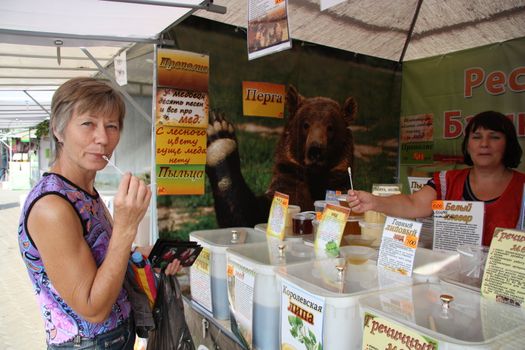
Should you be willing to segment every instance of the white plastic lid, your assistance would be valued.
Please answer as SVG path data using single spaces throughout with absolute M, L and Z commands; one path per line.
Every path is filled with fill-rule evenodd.
M 291 282 L 312 293 L 320 296 L 336 298 L 355 296 L 372 291 L 411 285 L 413 281 L 409 278 L 377 267 L 375 261 L 371 260 L 361 265 L 355 265 L 347 264 L 343 274 L 343 279 L 339 280 L 339 274 L 337 266 L 345 266 L 345 258 L 334 258 L 332 259 L 322 259 L 303 263 L 287 267 L 278 271 L 279 276 L 283 279 Z
M 408 327 L 419 333 L 433 338 L 441 342 L 440 347 L 445 343 L 455 344 L 458 349 L 470 346 L 474 349 L 500 348 L 503 343 L 510 349 L 522 348 L 525 340 L 525 312 L 519 308 L 486 299 L 476 292 L 449 284 L 438 284 L 426 283 L 400 289 L 395 291 L 396 297 L 392 298 L 390 293 L 378 293 L 360 300 L 360 310 L 384 317 Z M 453 300 L 447 309 L 442 305 L 446 303 L 441 300 L 441 296 L 452 296 Z M 402 309 L 399 304 L 403 305 Z
M 249 267 L 253 267 L 255 271 L 269 274 L 274 272 L 275 267 L 290 265 L 299 263 L 314 259 L 315 256 L 313 248 L 305 245 L 301 242 L 288 242 L 284 241 L 282 245 L 285 245 L 284 254 L 284 258 L 271 258 L 269 246 L 268 242 L 249 244 L 229 247 L 226 251 L 227 256 L 231 255 L 245 262 Z
M 211 246 L 226 247 L 239 244 L 249 243 L 264 242 L 266 239 L 266 235 L 261 232 L 249 227 L 232 227 L 234 228 L 229 228 L 195 231 L 190 233 L 190 239 L 195 239 L 210 245 Z M 245 232 L 245 238 L 236 240 L 234 239 L 232 231 L 238 231 L 236 233 Z

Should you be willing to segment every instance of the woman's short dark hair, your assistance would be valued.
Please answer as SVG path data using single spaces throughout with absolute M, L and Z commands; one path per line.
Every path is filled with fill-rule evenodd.
M 479 128 L 501 132 L 505 135 L 506 143 L 506 147 L 503 159 L 504 167 L 511 168 L 515 168 L 521 163 L 522 149 L 518 141 L 515 127 L 511 120 L 501 113 L 493 111 L 485 111 L 474 116 L 469 122 L 466 128 L 462 146 L 463 155 L 465 164 L 472 166 L 473 163 L 467 149 L 469 136 Z

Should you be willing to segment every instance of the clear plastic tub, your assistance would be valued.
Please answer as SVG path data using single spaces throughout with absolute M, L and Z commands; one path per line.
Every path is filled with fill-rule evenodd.
M 353 349 L 361 349 L 362 333 L 362 322 L 359 314 L 358 299 L 384 290 L 405 286 L 409 287 L 413 284 L 413 280 L 409 278 L 377 267 L 375 262 L 371 261 L 358 265 L 347 265 L 342 277 L 337 267 L 345 264 L 345 258 L 327 259 L 313 261 L 287 267 L 278 271 L 278 275 L 282 286 L 283 282 L 291 283 L 311 294 L 324 298 L 325 302 L 323 325 L 323 349 L 328 350 Z
M 279 322 L 280 288 L 275 273 L 282 268 L 314 259 L 314 252 L 313 247 L 309 247 L 301 243 L 291 242 L 283 242 L 284 248 L 282 257 L 271 256 L 268 242 L 228 248 L 226 253 L 228 264 L 239 265 L 244 275 L 254 273 L 253 295 L 246 292 L 247 288 L 243 288 L 243 296 L 235 295 L 240 306 L 236 307 L 230 303 L 230 309 L 234 318 L 238 320 L 243 319 L 245 312 L 252 313 L 252 343 L 254 349 L 270 350 L 279 349 Z M 232 300 L 231 290 L 228 289 L 230 301 Z M 234 268 L 232 274 L 236 273 Z M 239 328 L 239 322 L 236 323 Z
M 369 296 L 359 301 L 362 321 L 365 312 L 381 317 L 416 332 L 425 337 L 431 338 L 437 341 L 436 348 L 441 350 L 508 349 L 524 349 L 525 339 L 525 313 L 522 309 L 483 298 L 480 294 L 471 290 L 448 284 L 426 283 L 403 288 L 393 291 L 384 292 Z M 395 292 L 395 298 L 391 297 Z
M 240 227 L 234 228 L 195 231 L 190 233 L 190 240 L 198 242 L 208 253 L 205 263 L 200 265 L 194 263 L 190 269 L 190 286 L 192 293 L 192 298 L 210 312 L 212 313 L 215 318 L 223 320 L 229 319 L 229 314 L 227 290 L 226 249 L 231 246 L 242 245 L 246 243 L 262 242 L 266 241 L 266 235 L 251 228 Z M 200 266 L 207 265 L 208 272 L 203 270 Z M 234 237 L 233 231 L 237 232 L 237 237 Z
M 382 223 L 371 223 L 364 221 L 359 221 L 359 225 L 361 229 L 361 235 L 364 237 L 374 239 L 374 240 L 371 245 L 373 247 L 379 247 L 381 243 L 384 224 Z
M 482 280 L 486 261 L 489 250 L 489 247 L 470 244 L 464 244 L 457 247 L 457 251 L 460 257 L 459 264 L 459 276 L 462 282 L 466 284 L 481 287 Z

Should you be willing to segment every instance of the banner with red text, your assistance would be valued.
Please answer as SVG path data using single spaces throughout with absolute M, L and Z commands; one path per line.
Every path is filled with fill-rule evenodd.
M 400 180 L 405 184 L 404 189 L 408 192 L 407 176 L 429 176 L 435 171 L 463 167 L 461 146 L 465 127 L 470 117 L 480 112 L 490 110 L 501 112 L 513 121 L 516 127 L 520 144 L 525 147 L 525 38 L 505 42 L 471 49 L 441 56 L 412 61 L 404 62 L 403 67 L 400 137 Z M 521 163 L 519 170 L 525 170 L 525 164 Z
M 206 130 L 208 123 L 209 104 L 208 91 L 209 69 L 209 57 L 201 54 L 177 50 L 159 49 L 157 54 L 158 86 L 156 92 L 155 147 L 157 195 L 194 194 L 203 194 L 205 183 L 204 171 L 206 160 Z

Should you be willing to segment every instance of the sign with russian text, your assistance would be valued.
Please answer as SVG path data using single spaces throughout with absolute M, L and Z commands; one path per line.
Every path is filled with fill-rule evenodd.
M 284 238 L 286 221 L 289 201 L 289 196 L 285 194 L 279 192 L 275 192 L 272 202 L 270 210 L 267 228 L 267 235 L 271 237 L 277 238 L 282 241 Z
M 482 295 L 491 299 L 514 306 L 521 307 L 525 307 L 525 232 L 516 230 L 497 228 L 494 233 L 486 263 L 481 289 Z
M 201 54 L 179 50 L 163 49 L 158 49 L 157 56 L 157 74 L 158 86 L 167 87 L 183 90 L 190 91 L 208 92 L 209 70 L 209 56 Z
M 157 190 L 158 195 L 169 195 L 178 194 L 182 195 L 197 194 L 204 194 L 204 188 L 203 184 L 205 179 L 205 165 L 195 164 L 197 165 L 190 165 L 156 164 Z
M 404 164 L 425 164 L 432 161 L 433 151 L 433 114 L 421 114 L 401 117 L 400 125 L 401 161 Z
M 481 245 L 482 240 L 484 213 L 484 203 L 475 201 L 450 201 L 436 200 L 432 202 L 432 207 L 434 215 L 434 232 L 433 249 L 440 249 L 456 251 L 458 246 L 462 244 L 470 244 Z
M 330 257 L 337 257 L 339 254 L 339 249 L 345 226 L 350 212 L 349 208 L 327 203 L 317 230 L 314 246 L 315 253 L 317 258 Z
M 208 94 L 205 92 L 196 92 L 181 90 L 166 88 L 159 88 L 157 91 L 157 97 L 156 120 L 157 126 L 178 126 L 183 127 L 206 128 L 208 124 L 209 106 Z
M 403 275 L 411 276 L 412 274 L 414 259 L 421 229 L 422 223 L 414 221 L 391 217 L 386 217 L 378 259 L 378 265 L 384 268 Z
M 325 299 L 309 292 L 295 285 L 283 280 L 281 294 L 281 349 L 313 349 L 317 350 L 323 348 L 323 323 Z
M 365 311 L 364 318 L 363 340 L 362 350 L 412 349 L 431 350 L 438 350 L 438 341 L 430 337 L 418 333 L 410 328 L 403 326 L 388 319 Z
M 254 300 L 255 278 L 255 271 L 244 264 L 240 259 L 238 260 L 233 256 L 229 256 L 227 264 L 228 297 L 230 306 L 233 312 L 237 326 L 240 335 L 247 344 L 251 346 L 253 337 L 253 318 Z M 263 324 L 262 327 L 268 326 Z
M 260 82 L 253 82 L 243 81 L 243 115 L 248 116 L 257 116 L 266 117 L 283 118 L 284 114 L 285 96 L 285 85 Z
M 211 287 L 211 271 L 210 267 L 211 255 L 211 251 L 207 248 L 203 248 L 194 263 L 190 268 L 190 277 L 191 289 L 195 291 L 200 291 L 197 293 L 193 293 L 191 298 L 211 312 L 213 312 L 212 306 Z
M 403 113 L 403 121 L 411 121 L 408 125 L 404 123 L 406 129 L 412 133 L 424 130 L 430 132 L 430 128 L 416 125 L 427 116 L 432 116 L 432 146 L 418 137 L 413 140 L 407 138 L 401 142 L 400 179 L 406 181 L 407 176 L 431 176 L 433 172 L 450 169 L 463 164 L 462 142 L 468 121 L 475 115 L 484 111 L 498 111 L 505 115 L 514 123 L 521 148 L 525 147 L 525 66 L 523 58 L 525 54 L 525 38 L 515 39 L 428 58 L 403 62 L 401 109 Z M 522 162 L 517 170 L 525 171 L 525 162 Z
M 157 191 L 157 195 L 179 195 L 204 194 L 205 181 L 204 172 L 206 161 L 206 144 L 209 108 L 208 88 L 209 72 L 209 56 L 179 50 L 159 49 L 157 53 L 157 87 L 155 99 L 155 164 Z
M 157 144 L 156 145 L 156 164 L 190 165 L 199 164 L 205 164 L 206 160 L 206 140 L 207 138 L 206 129 L 186 128 L 163 126 L 158 126 L 156 129 Z

